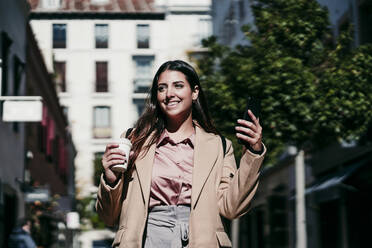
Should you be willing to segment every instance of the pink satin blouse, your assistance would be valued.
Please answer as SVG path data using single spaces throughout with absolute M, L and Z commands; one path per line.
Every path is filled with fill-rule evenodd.
M 191 204 L 192 176 L 193 164 L 194 146 L 195 132 L 188 138 L 180 142 L 176 143 L 170 138 L 168 132 L 165 130 L 160 138 L 155 151 L 155 155 L 152 173 L 152 179 L 151 186 L 149 207 L 160 205 L 172 205 Z

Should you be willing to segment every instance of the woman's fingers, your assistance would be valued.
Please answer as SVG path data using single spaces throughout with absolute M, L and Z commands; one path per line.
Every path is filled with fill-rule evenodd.
M 253 137 L 257 136 L 258 134 L 251 129 L 250 128 L 246 128 L 241 126 L 236 126 L 235 129 L 237 131 L 248 136 Z
M 237 122 L 239 122 L 237 123 L 244 127 L 248 128 L 256 132 L 257 130 L 258 132 L 257 127 L 253 122 L 251 122 L 246 120 L 240 119 L 239 118 Z
M 106 145 L 106 147 L 105 152 L 106 152 L 111 149 L 114 148 L 120 147 L 119 146 L 119 145 L 115 143 L 110 143 Z
M 262 149 L 262 128 L 259 122 L 259 118 L 256 118 L 253 113 L 249 110 L 248 109 L 248 113 L 252 121 L 252 122 L 246 120 L 240 119 L 236 122 L 240 125 L 235 127 L 236 131 L 237 131 L 236 136 L 243 141 L 250 145 L 253 149 L 258 150 Z
M 238 133 L 235 135 L 240 139 L 248 143 L 252 146 L 254 145 L 258 142 L 258 138 L 252 138 L 248 136 Z
M 259 126 L 259 121 L 257 117 L 256 119 L 256 117 L 251 110 L 248 110 L 248 113 L 251 118 L 253 122 L 256 126 Z
M 110 161 L 114 159 L 122 160 L 126 160 L 126 156 L 119 154 L 111 154 L 105 158 L 107 159 L 105 160 Z
M 113 166 L 113 165 L 122 164 L 126 162 L 126 160 L 118 159 L 114 159 L 106 162 L 107 168 L 109 168 Z
M 119 164 L 126 162 L 127 160 L 125 152 L 120 149 L 118 149 L 119 145 L 114 143 L 111 143 L 106 146 L 106 147 L 104 155 L 102 157 L 102 164 L 105 170 L 110 168 L 112 165 Z
M 247 142 L 251 145 L 253 145 L 257 143 L 261 140 L 261 134 L 253 131 L 253 130 L 247 128 L 241 127 L 237 126 L 239 127 L 235 127 L 237 134 L 236 132 L 237 137 Z

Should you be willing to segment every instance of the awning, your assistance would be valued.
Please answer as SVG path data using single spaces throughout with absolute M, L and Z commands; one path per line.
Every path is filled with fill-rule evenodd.
M 367 164 L 366 161 L 361 161 L 344 168 L 337 172 L 326 176 L 318 180 L 311 186 L 306 189 L 304 193 L 308 196 L 311 195 L 315 196 L 315 201 L 321 202 L 339 198 L 344 190 L 349 191 L 357 191 L 357 189 L 351 185 L 345 183 L 345 180 L 351 177 L 358 169 Z

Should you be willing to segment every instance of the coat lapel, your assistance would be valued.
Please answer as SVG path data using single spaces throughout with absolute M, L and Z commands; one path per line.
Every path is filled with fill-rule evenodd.
M 194 208 L 199 198 L 204 185 L 209 176 L 209 175 L 217 160 L 219 151 L 218 146 L 219 142 L 216 142 L 216 137 L 204 131 L 203 129 L 196 125 L 196 133 L 194 151 L 194 166 L 193 171 L 192 186 L 191 207 Z
M 154 160 L 156 144 L 153 144 L 149 149 L 146 155 L 144 157 L 142 151 L 140 155 L 139 155 L 135 163 L 136 168 L 142 193 L 143 200 L 146 208 L 148 207 L 150 192 L 151 183 L 152 175 L 152 171 Z M 144 148 L 147 144 L 151 137 L 149 138 L 148 138 L 144 145 Z
M 192 182 L 192 187 L 191 206 L 194 208 L 199 198 L 204 185 L 218 158 L 219 146 L 219 142 L 216 142 L 216 137 L 206 132 L 196 124 L 196 133 L 194 145 L 194 162 Z M 142 196 L 145 206 L 148 207 L 150 194 L 152 175 L 152 171 L 154 160 L 156 144 L 153 144 L 144 157 L 142 152 L 135 163 L 136 168 L 142 193 Z M 147 145 L 150 138 L 146 141 L 145 145 Z

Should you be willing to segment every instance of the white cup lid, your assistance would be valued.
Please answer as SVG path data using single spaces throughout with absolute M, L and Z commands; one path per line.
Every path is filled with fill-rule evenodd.
M 121 138 L 117 140 L 112 141 L 115 143 L 119 144 L 123 144 L 127 145 L 131 147 L 132 145 L 131 141 L 129 139 L 125 138 Z

